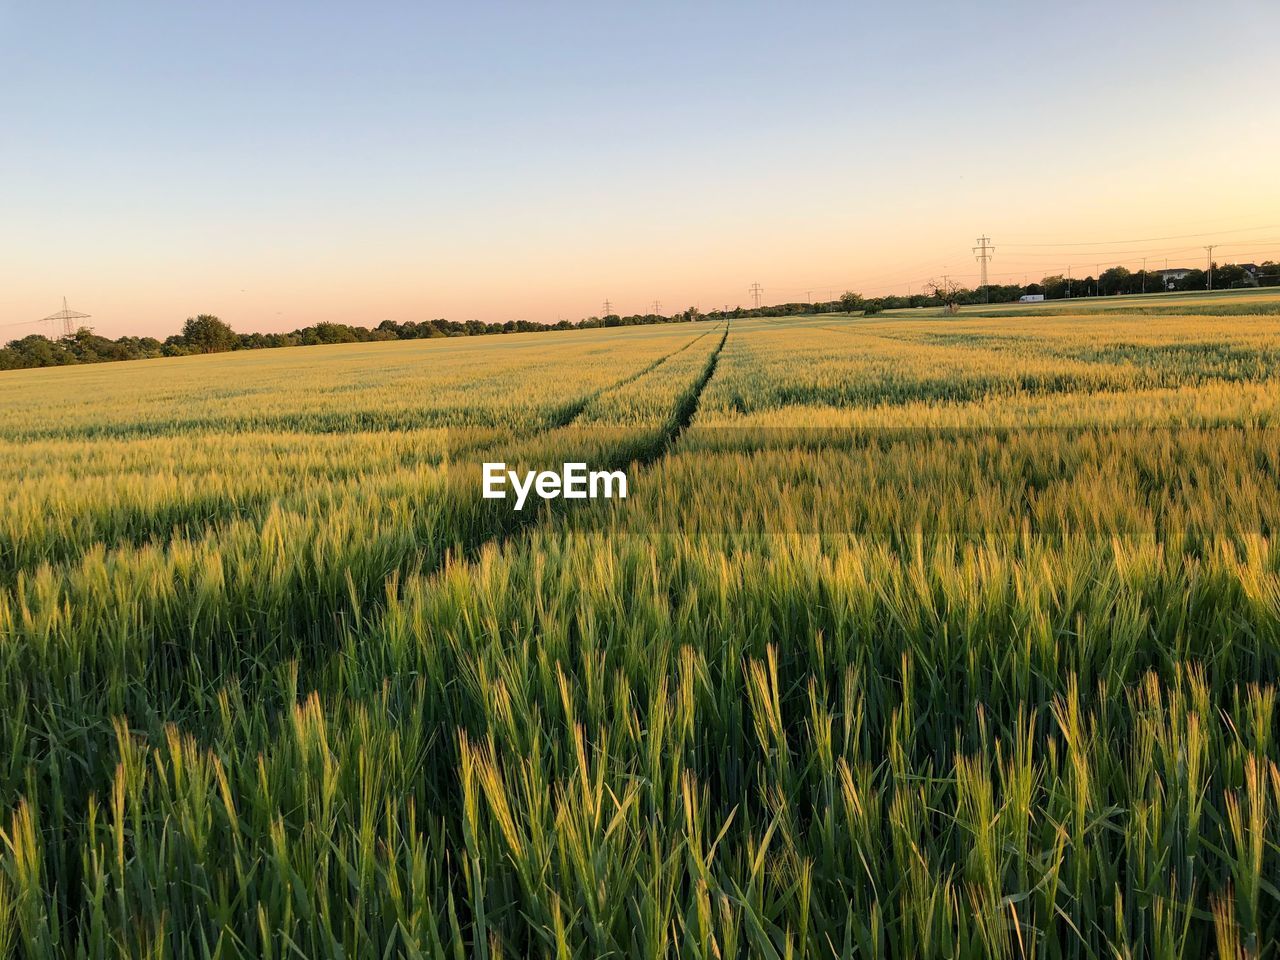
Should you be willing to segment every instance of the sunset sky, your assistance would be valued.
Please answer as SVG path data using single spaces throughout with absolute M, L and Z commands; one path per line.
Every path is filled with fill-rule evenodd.
M 944 272 L 977 282 L 970 247 L 983 232 L 996 244 L 992 281 L 1020 281 L 1071 267 L 1081 277 L 1101 264 L 1201 265 L 1204 243 L 1220 242 L 1217 260 L 1280 260 L 1280 8 L 1274 0 L 1036 3 L 734 3 L 74 2 L 0 2 L 0 342 L 43 329 L 27 322 L 58 309 L 65 295 L 99 333 L 169 335 L 192 313 L 215 312 L 239 331 L 290 329 L 319 321 L 573 319 L 598 313 L 605 296 L 623 313 L 750 303 L 749 284 L 761 282 L 766 303 L 834 296 L 844 289 L 903 293 Z

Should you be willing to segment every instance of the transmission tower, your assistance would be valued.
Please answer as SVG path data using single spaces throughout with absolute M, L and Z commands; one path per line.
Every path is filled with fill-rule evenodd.
M 754 282 L 749 289 L 754 299 L 754 304 L 756 309 L 759 309 L 761 297 L 763 289 L 758 282 Z
M 655 299 L 651 305 L 653 314 L 656 316 L 661 316 L 661 304 L 660 300 Z
M 988 263 L 996 249 L 990 245 L 990 237 L 982 236 L 975 241 L 978 245 L 972 248 L 976 259 L 980 262 L 981 278 L 981 283 L 984 293 L 984 303 L 989 301 L 988 278 Z
M 75 331 L 73 325 L 74 320 L 90 318 L 90 315 L 70 310 L 64 296 L 62 310 L 43 318 L 42 322 L 53 324 L 57 321 L 61 321 L 63 329 L 62 337 L 71 337 Z
M 607 317 L 612 315 L 613 308 L 610 300 L 606 298 L 603 303 L 602 309 L 603 311 L 602 316 Z

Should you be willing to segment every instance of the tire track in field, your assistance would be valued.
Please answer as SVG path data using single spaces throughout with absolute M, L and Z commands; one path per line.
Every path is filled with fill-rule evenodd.
M 706 387 L 715 373 L 720 355 L 729 336 L 730 325 L 727 321 L 720 340 L 711 352 L 701 372 L 688 389 L 678 396 L 667 421 L 656 433 L 633 444 L 623 443 L 618 455 L 594 467 L 614 472 L 647 467 L 669 454 L 696 414 Z M 564 499 L 543 501 L 527 513 L 511 511 L 508 528 L 464 546 L 462 556 L 468 560 L 474 559 L 491 545 L 509 542 L 534 526 L 552 520 L 566 509 Z M 671 354 L 650 365 L 648 373 L 707 335 L 716 332 L 713 328 Z M 623 379 L 617 386 L 622 386 L 638 379 L 644 373 Z
M 497 528 L 458 546 L 458 553 L 426 568 L 403 567 L 386 581 L 384 589 L 375 591 L 354 609 L 336 614 L 334 626 L 339 617 L 352 619 L 342 628 L 358 635 L 367 633 L 381 620 L 404 575 L 432 578 L 447 570 L 453 562 L 475 563 L 487 549 L 509 545 L 543 524 L 553 522 L 569 509 L 564 499 L 538 501 L 536 508 L 502 514 Z M 716 372 L 719 359 L 730 333 L 731 322 L 726 322 L 721 336 L 695 380 L 676 399 L 669 417 L 655 434 L 635 444 L 623 443 L 615 457 L 593 467 L 597 469 L 628 471 L 647 468 L 668 456 L 697 413 L 705 390 Z M 315 645 L 302 636 L 292 658 L 298 662 L 298 690 L 308 692 L 322 688 L 323 674 L 336 650 L 326 644 Z M 679 353 L 718 328 L 713 328 L 662 360 Z M 269 682 L 269 671 L 256 679 L 260 682 Z M 624 378 L 630 383 L 641 375 Z M 661 362 L 655 362 L 650 369 L 656 369 Z
M 239 498 L 212 498 L 201 503 L 194 519 L 175 521 L 171 511 L 138 516 L 132 523 L 121 524 L 119 529 L 102 532 L 90 546 L 102 545 L 109 551 L 120 549 L 139 549 L 145 546 L 165 547 L 177 539 L 197 540 L 230 523 L 247 520 L 261 526 L 272 503 L 280 499 L 279 493 Z M 567 404 L 530 429 L 526 436 L 534 436 L 568 426 L 599 396 L 627 385 L 650 373 L 715 331 L 714 325 L 674 349 L 612 383 L 586 393 Z M 21 572 L 33 570 L 39 563 L 19 562 L 19 548 L 0 537 L 0 589 L 12 587 Z M 40 560 L 57 567 L 76 563 L 88 549 L 78 542 L 67 545 L 56 543 Z M 493 446 L 496 441 L 491 437 L 482 437 L 450 448 L 449 457 L 462 457 Z M 359 429 L 393 433 L 403 428 L 382 422 L 376 426 L 365 424 Z M 297 431 L 304 434 L 333 432 L 319 427 L 315 430 Z M 290 418 L 279 416 L 278 421 L 284 425 Z M 442 457 L 433 461 L 438 465 L 444 461 Z M 213 430 L 214 421 L 205 425 Z
M 715 332 L 713 328 L 696 336 L 671 352 L 662 356 L 616 381 L 582 395 L 553 411 L 548 418 L 530 428 L 525 436 L 537 436 L 571 426 L 594 401 L 612 391 L 620 389 L 647 375 L 686 350 L 709 334 Z M 482 437 L 467 443 L 463 443 L 449 449 L 449 459 L 459 458 L 491 448 L 509 438 Z
M 341 628 L 359 634 L 366 633 L 382 619 L 390 600 L 406 575 L 430 578 L 437 576 L 454 562 L 473 563 L 488 549 L 507 545 L 541 525 L 553 521 L 567 510 L 565 499 L 539 501 L 536 508 L 502 514 L 497 528 L 458 546 L 458 553 L 428 567 L 417 569 L 405 564 L 385 582 L 383 590 L 376 590 L 352 610 L 336 612 L 331 629 L 342 618 L 352 618 Z M 731 329 L 731 322 L 726 322 L 721 336 L 695 380 L 676 399 L 669 417 L 654 435 L 634 445 L 623 443 L 617 455 L 594 467 L 611 471 L 646 468 L 668 456 L 697 413 L 705 389 L 713 377 Z M 291 652 L 298 665 L 298 691 L 320 690 L 323 673 L 336 650 L 325 644 L 315 644 L 300 636 L 298 647 Z M 649 367 L 650 371 L 704 337 L 717 331 L 718 325 Z M 270 670 L 256 678 L 258 682 L 270 682 Z M 639 379 L 642 373 L 624 379 L 620 385 Z
M 492 547 L 508 544 L 539 525 L 553 521 L 571 507 L 565 499 L 538 500 L 535 505 L 517 513 L 508 501 L 494 501 L 495 507 L 488 519 L 478 519 L 469 537 L 465 536 L 439 557 L 405 556 L 381 584 L 334 607 L 323 621 L 315 621 L 283 645 L 268 652 L 256 651 L 251 677 L 240 677 L 241 683 L 269 683 L 275 666 L 294 659 L 304 680 L 299 689 L 316 689 L 317 671 L 322 671 L 334 650 L 332 644 L 335 629 L 362 632 L 380 620 L 404 577 L 433 577 L 456 561 L 471 562 Z M 628 471 L 647 467 L 668 455 L 696 415 L 704 392 L 715 372 L 732 325 L 727 321 L 722 330 L 716 325 L 671 354 L 649 365 L 649 370 L 623 378 L 623 384 L 633 382 L 710 334 L 720 331 L 722 335 L 692 383 L 676 397 L 668 417 L 657 428 L 633 439 L 619 438 L 613 454 L 592 465 L 594 469 Z M 567 457 L 567 451 L 557 451 L 555 455 Z
M 555 520 L 565 510 L 566 500 L 537 501 L 537 508 L 516 512 L 508 501 L 494 501 L 495 508 L 487 518 L 477 515 L 468 533 L 439 550 L 416 550 L 400 556 L 395 564 L 376 584 L 370 581 L 333 600 L 306 620 L 295 621 L 287 633 L 267 635 L 230 631 L 224 641 L 237 649 L 239 668 L 226 670 L 219 678 L 221 683 L 237 683 L 246 691 L 273 684 L 280 664 L 296 662 L 302 690 L 317 689 L 319 677 L 335 652 L 334 638 L 349 630 L 362 633 L 380 621 L 406 577 L 433 577 L 456 561 L 471 561 L 492 546 L 506 544 L 538 525 Z M 666 456 L 695 417 L 703 394 L 714 373 L 731 328 L 726 323 L 719 339 L 693 382 L 676 397 L 667 419 L 634 439 L 619 435 L 613 451 L 592 468 L 612 471 L 644 468 Z M 203 692 L 188 690 L 175 673 L 173 683 L 163 682 L 163 674 L 147 672 L 131 681 L 149 686 L 166 705 L 162 719 L 175 722 L 196 735 L 207 707 Z M 715 326 L 663 360 L 676 355 L 719 329 Z M 168 638 L 176 654 L 180 655 L 181 638 Z M 85 677 L 88 684 L 100 682 L 97 677 Z M 151 665 L 159 667 L 162 658 L 156 657 Z M 305 590 L 308 584 L 299 581 L 298 588 Z M 623 379 L 637 380 L 642 374 Z
M 546 425 L 536 431 L 543 432 L 568 426 L 574 422 L 592 402 L 605 394 L 623 387 L 640 379 L 691 347 L 709 334 L 715 332 L 713 327 L 696 336 L 676 349 L 615 382 L 585 394 L 561 408 Z
M 729 335 L 731 323 L 727 322 L 720 341 L 710 356 L 703 372 L 690 390 L 677 403 L 668 435 L 659 456 L 664 456 L 669 453 L 681 435 L 691 423 L 699 408 L 703 393 L 716 372 L 718 361 Z M 647 465 L 651 460 L 640 465 Z
M 116 530 L 101 532 L 91 546 L 103 545 L 107 550 L 138 549 L 149 545 L 163 550 L 179 539 L 199 539 L 231 523 L 248 520 L 259 527 L 278 496 L 265 495 L 234 500 L 223 498 L 201 503 L 198 517 L 188 521 L 175 521 L 171 511 L 150 516 L 142 516 Z M 551 418 L 533 427 L 525 436 L 536 436 L 572 425 L 587 407 L 600 396 L 639 380 L 716 332 L 719 325 L 709 325 L 709 329 L 697 334 L 676 348 L 613 382 L 580 396 Z M 35 564 L 18 561 L 19 548 L 0 539 L 0 589 L 11 588 L 21 573 L 33 569 Z M 77 542 L 64 548 L 54 549 L 40 559 L 58 568 L 74 565 L 87 550 Z M 495 446 L 495 438 L 487 437 L 458 445 L 449 451 L 448 458 L 461 457 Z

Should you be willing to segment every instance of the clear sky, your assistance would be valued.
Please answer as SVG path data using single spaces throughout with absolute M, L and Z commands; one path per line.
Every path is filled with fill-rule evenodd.
M 698 2 L 239 2 L 0 2 L 0 341 L 40 328 L 16 325 L 56 310 L 64 294 L 103 335 L 174 333 L 188 314 L 213 311 L 239 330 L 286 330 L 318 321 L 572 319 L 597 313 L 605 296 L 623 313 L 750 302 L 748 284 L 761 282 L 766 303 L 838 294 L 900 292 L 944 271 L 975 283 L 971 245 L 984 232 L 996 243 L 992 281 L 1073 269 L 1078 277 L 1110 261 L 1202 261 L 1201 243 L 1220 240 L 1219 260 L 1280 258 L 1280 5 L 1273 0 L 954 3 Z

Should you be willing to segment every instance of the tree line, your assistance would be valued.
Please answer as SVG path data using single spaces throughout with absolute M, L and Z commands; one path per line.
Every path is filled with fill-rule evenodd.
M 82 327 L 70 335 L 53 339 L 37 333 L 11 341 L 0 350 L 0 370 L 55 366 L 310 345 L 391 341 L 538 332 L 688 321 L 699 318 L 696 309 L 667 316 L 643 315 L 592 317 L 575 322 L 564 320 L 553 325 L 518 319 L 499 324 L 488 324 L 473 320 L 462 322 L 443 319 L 398 323 L 387 319 L 373 328 L 337 323 L 323 322 L 286 333 L 238 333 L 216 316 L 204 314 L 186 319 L 181 332 L 162 340 L 152 337 L 124 336 L 114 340 L 95 334 L 90 327 Z
M 1123 267 L 1113 267 L 1096 276 L 1078 278 L 1052 275 L 1026 285 L 990 285 L 973 289 L 936 285 L 929 291 L 914 295 L 867 298 L 850 291 L 830 301 L 785 303 L 755 308 L 739 307 L 702 313 L 695 307 L 667 316 L 655 314 L 611 315 L 547 324 L 517 319 L 498 324 L 440 319 L 399 323 L 387 319 L 373 328 L 325 322 L 284 333 L 238 333 L 216 316 L 204 314 L 186 319 L 181 332 L 162 341 L 152 337 L 124 336 L 114 340 L 95 334 L 87 326 L 56 340 L 37 333 L 11 341 L 0 350 L 0 370 L 41 367 L 296 346 L 511 334 L 732 318 L 777 317 L 840 312 L 873 314 L 888 309 L 1014 302 L 1027 295 L 1043 295 L 1047 300 L 1151 292 L 1204 290 L 1208 285 L 1208 272 L 1196 269 L 1166 283 L 1159 271 L 1132 272 Z M 1268 260 L 1259 267 L 1256 276 L 1239 264 L 1213 264 L 1213 288 L 1280 283 L 1280 264 Z

